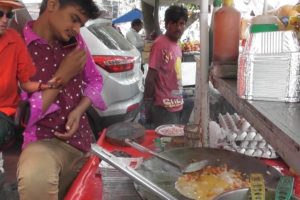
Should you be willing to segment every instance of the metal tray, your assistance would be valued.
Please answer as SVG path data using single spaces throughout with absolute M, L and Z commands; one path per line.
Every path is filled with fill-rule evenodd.
M 201 148 L 177 148 L 162 153 L 162 154 L 178 161 L 183 164 L 187 164 L 193 161 L 199 161 L 205 159 L 209 161 L 209 165 L 214 166 L 219 166 L 225 164 L 230 168 L 240 171 L 244 174 L 249 174 L 254 172 L 263 174 L 264 176 L 266 187 L 271 188 L 275 188 L 280 178 L 280 173 L 275 169 L 265 164 L 259 160 L 255 158 L 246 156 L 238 153 L 224 150 L 217 149 Z M 145 177 L 153 182 L 168 192 L 175 197 L 181 200 L 187 199 L 180 194 L 175 188 L 175 183 L 181 174 L 179 170 L 172 166 L 167 164 L 159 159 L 153 157 L 153 158 L 146 160 L 137 171 Z M 151 192 L 146 189 L 142 186 L 135 183 L 135 187 L 140 196 L 145 200 L 156 200 L 160 199 Z
M 239 58 L 238 70 L 237 91 L 238 95 L 242 98 L 250 100 L 281 101 L 286 102 L 300 102 L 300 85 L 299 78 L 300 56 L 300 46 L 297 38 L 297 34 L 293 31 L 275 31 L 271 32 L 252 33 L 247 40 L 245 47 Z

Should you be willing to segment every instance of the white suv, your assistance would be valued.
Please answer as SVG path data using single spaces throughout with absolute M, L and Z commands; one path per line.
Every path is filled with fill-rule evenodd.
M 90 122 L 94 132 L 98 132 L 105 127 L 117 122 L 134 120 L 139 111 L 143 96 L 144 87 L 143 86 L 143 74 L 141 70 L 141 56 L 138 50 L 131 44 L 116 30 L 112 26 L 110 20 L 102 19 L 95 19 L 87 22 L 85 26 L 81 29 L 81 33 L 93 57 L 95 62 L 98 66 L 98 69 L 103 76 L 104 84 L 102 95 L 107 106 L 106 111 L 100 111 L 92 107 L 88 111 Z M 18 10 L 17 9 L 15 17 L 10 26 L 20 32 L 21 32 L 26 22 L 32 19 L 38 18 L 39 4 L 35 3 L 33 4 L 26 4 L 26 8 Z
M 143 74 L 141 70 L 141 56 L 138 50 L 131 44 L 116 30 L 111 25 L 111 21 L 103 19 L 96 19 L 86 23 L 85 27 L 81 28 L 81 33 L 94 58 L 94 60 L 99 67 L 99 69 L 104 79 L 103 97 L 108 107 L 108 109 L 103 112 L 97 110 L 98 116 L 93 112 L 89 111 L 93 119 L 97 119 L 94 124 L 99 125 L 97 122 L 99 121 L 101 125 L 107 126 L 113 123 L 123 121 L 132 121 L 137 115 L 142 101 L 144 88 L 143 85 Z

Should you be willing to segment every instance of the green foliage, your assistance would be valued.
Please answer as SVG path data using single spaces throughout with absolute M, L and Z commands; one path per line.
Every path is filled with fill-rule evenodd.
M 194 4 L 185 4 L 185 5 L 188 10 L 188 11 L 193 12 L 199 12 L 200 10 L 200 5 Z

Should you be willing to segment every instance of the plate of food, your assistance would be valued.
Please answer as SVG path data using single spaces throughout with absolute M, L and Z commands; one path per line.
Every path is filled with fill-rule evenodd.
M 160 135 L 170 137 L 180 136 L 184 136 L 184 125 L 178 124 L 165 124 L 160 126 L 155 129 L 155 132 Z

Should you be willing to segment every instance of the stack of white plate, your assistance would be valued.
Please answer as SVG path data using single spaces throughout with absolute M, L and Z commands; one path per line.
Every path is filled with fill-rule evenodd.
M 300 65 L 300 46 L 295 32 L 291 31 L 276 31 L 272 32 L 252 33 L 247 40 L 245 48 L 239 58 L 238 71 L 238 86 L 237 91 L 239 96 L 246 99 L 261 100 L 275 101 L 296 102 L 300 101 L 300 75 L 299 71 Z

